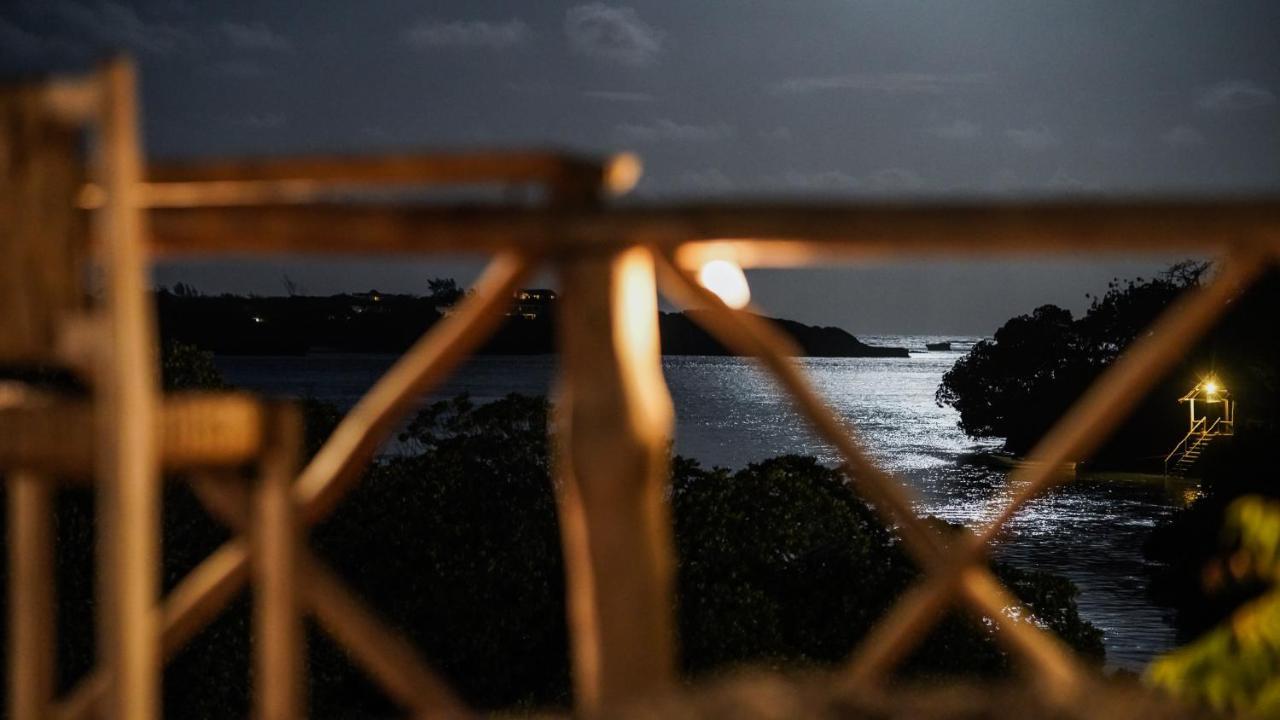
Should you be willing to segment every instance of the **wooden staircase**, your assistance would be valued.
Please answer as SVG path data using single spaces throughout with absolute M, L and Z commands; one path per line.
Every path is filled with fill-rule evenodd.
M 1199 461 L 1202 453 L 1218 435 L 1199 435 L 1189 441 L 1182 452 L 1174 457 L 1171 463 L 1166 463 L 1166 475 L 1178 477 L 1187 477 L 1190 472 Z
M 1207 424 L 1206 418 L 1201 417 L 1192 423 L 1190 430 L 1164 459 L 1165 476 L 1187 477 L 1198 463 L 1204 451 L 1216 437 L 1233 435 L 1233 422 L 1215 418 L 1211 424 Z

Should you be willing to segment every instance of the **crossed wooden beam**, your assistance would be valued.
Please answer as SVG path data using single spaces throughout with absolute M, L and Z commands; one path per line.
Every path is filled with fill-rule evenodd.
M 1023 504 L 1063 479 L 1053 469 L 1094 449 L 1264 266 L 1280 257 L 1280 206 L 1273 199 L 1189 202 L 888 205 L 719 205 L 606 207 L 602 198 L 634 185 L 640 168 L 628 155 L 603 164 L 549 153 L 495 153 L 355 158 L 299 158 L 142 167 L 127 106 L 105 122 L 107 172 L 80 192 L 80 207 L 101 209 L 113 233 L 140 239 L 116 263 L 141 267 L 149 253 L 175 255 L 192 252 L 418 253 L 460 251 L 494 256 L 473 294 L 423 336 L 365 395 L 296 478 L 287 456 L 277 456 L 250 490 L 210 472 L 193 481 L 198 498 L 237 534 L 180 582 L 159 607 L 160 652 L 167 658 L 205 625 L 250 581 L 276 601 L 261 604 L 260 627 L 272 627 L 256 660 L 286 682 L 260 690 L 264 716 L 299 715 L 300 613 L 310 613 L 397 702 L 416 716 L 464 716 L 471 712 L 409 644 L 386 626 L 300 541 L 306 530 L 330 513 L 419 397 L 437 385 L 496 329 L 515 289 L 544 261 L 559 270 L 565 292 L 560 334 L 565 363 L 557 456 L 578 703 L 588 713 L 674 682 L 670 534 L 662 498 L 672 414 L 657 355 L 657 288 L 678 304 L 712 308 L 694 317 L 731 350 L 758 358 L 823 438 L 839 450 L 843 469 L 887 522 L 895 525 L 924 573 L 856 650 L 840 678 L 852 687 L 883 679 L 955 601 L 998 624 L 997 638 L 1028 663 L 1032 677 L 1052 697 L 1066 700 L 1085 687 L 1088 678 L 1065 646 L 1049 632 L 1005 614 L 1019 603 L 988 571 L 985 554 L 1005 523 Z M 858 440 L 793 363 L 795 345 L 766 320 L 730 309 L 689 275 L 704 259 L 727 256 L 747 265 L 805 265 L 819 259 L 1034 254 L 1179 250 L 1222 253 L 1217 277 L 1176 302 L 1081 398 L 1010 477 L 1014 498 L 1000 514 L 962 541 L 947 544 L 917 516 L 907 488 L 868 457 Z M 540 184 L 549 190 L 547 202 L 537 207 L 437 207 L 391 203 L 380 192 L 398 186 L 477 182 Z M 107 697 L 115 671 L 104 665 L 84 680 L 56 708 L 60 718 L 87 718 Z M 101 86 L 72 82 L 49 87 L 47 102 L 70 114 L 93 115 Z M 143 362 L 133 348 L 148 328 L 125 323 L 109 335 L 119 356 Z M 138 537 L 118 527 L 112 552 L 124 552 Z M 113 460 L 117 475 L 146 468 L 128 457 Z M 124 427 L 114 441 L 136 444 L 138 428 Z M 117 66 L 115 92 L 133 92 Z M 147 400 L 145 394 L 116 402 L 116 410 Z M 133 300 L 141 296 L 140 276 L 129 277 Z M 116 563 L 135 563 L 128 555 L 110 555 Z M 123 316 L 147 315 L 136 306 Z

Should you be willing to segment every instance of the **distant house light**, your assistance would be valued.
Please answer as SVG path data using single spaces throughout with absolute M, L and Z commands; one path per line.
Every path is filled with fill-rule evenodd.
M 512 293 L 516 302 L 514 307 L 508 315 L 521 317 L 532 321 L 548 314 L 557 298 L 557 294 L 554 290 L 542 288 L 523 288 Z

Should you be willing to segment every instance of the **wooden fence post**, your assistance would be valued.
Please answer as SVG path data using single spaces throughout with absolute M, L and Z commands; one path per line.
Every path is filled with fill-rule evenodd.
M 302 445 L 302 420 L 296 407 L 280 404 L 271 407 L 266 430 L 267 436 L 253 493 L 251 534 L 255 600 L 254 611 L 255 662 L 254 687 L 257 720 L 290 720 L 304 716 L 305 635 L 300 610 L 300 556 L 302 539 L 300 513 L 292 498 L 292 485 L 297 473 Z
M 8 511 L 9 547 L 9 717 L 15 720 L 40 720 L 50 714 L 54 691 L 55 639 L 52 507 L 52 486 L 49 479 L 23 471 L 13 473 L 9 479 Z
M 148 288 L 144 222 L 137 195 L 142 173 L 135 73 L 130 62 L 115 59 L 101 73 L 104 85 L 98 143 L 97 180 L 107 193 L 97 221 L 103 272 L 103 296 L 107 333 L 99 355 L 93 386 L 98 417 L 97 475 L 99 568 L 98 607 L 99 656 L 109 675 L 109 691 L 100 715 L 113 720 L 151 720 L 158 717 L 161 668 L 159 611 L 160 489 L 158 430 L 159 387 L 154 318 Z
M 562 261 L 559 321 L 562 372 L 556 424 L 561 526 L 567 574 L 567 598 L 577 707 L 587 712 L 631 698 L 663 690 L 673 682 L 675 664 L 672 531 L 667 495 L 673 408 L 662 375 L 653 259 L 646 249 L 635 246 L 620 253 L 578 257 Z

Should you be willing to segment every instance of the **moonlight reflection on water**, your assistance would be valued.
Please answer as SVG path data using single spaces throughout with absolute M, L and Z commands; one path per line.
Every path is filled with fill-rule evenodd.
M 1093 480 L 1085 478 L 1055 490 L 1024 507 L 1008 525 L 997 555 L 1020 565 L 1064 574 L 1079 586 L 1081 614 L 1104 631 L 1109 666 L 1136 670 L 1175 641 L 1167 612 L 1147 601 L 1141 543 L 1153 525 L 1180 505 L 1181 496 L 1156 483 L 1128 480 Z M 970 461 L 974 455 L 998 448 L 998 443 L 971 440 L 958 430 L 954 410 L 937 406 L 933 398 L 942 375 L 962 353 L 958 351 L 919 353 L 907 358 L 813 358 L 801 360 L 821 394 L 855 428 L 867 452 L 911 487 L 919 499 L 919 512 L 970 526 L 992 517 L 1008 499 L 1003 469 Z M 817 440 L 768 376 L 744 359 L 715 357 L 665 357 L 664 370 L 676 407 L 676 450 L 705 464 L 732 467 L 786 453 L 809 454 L 833 465 L 837 460 L 834 449 Z M 348 408 L 396 358 L 383 355 L 315 355 L 298 357 L 223 357 L 218 360 L 230 383 L 281 395 L 311 395 Z M 511 393 L 546 394 L 556 373 L 553 356 L 475 358 L 432 397 L 437 399 L 468 391 L 478 403 Z M 892 337 L 866 338 L 874 344 L 920 347 L 932 338 Z

